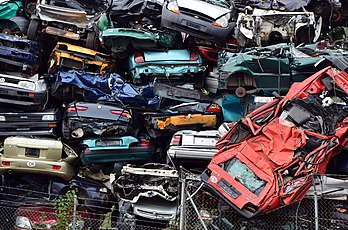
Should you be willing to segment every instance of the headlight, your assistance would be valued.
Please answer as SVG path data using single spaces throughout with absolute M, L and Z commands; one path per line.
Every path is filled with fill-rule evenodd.
M 213 25 L 216 26 L 225 28 L 229 25 L 230 13 L 229 13 L 225 15 L 216 20 Z
M 180 12 L 178 5 L 176 0 L 172 0 L 168 2 L 167 7 L 168 10 L 174 13 L 179 14 Z
M 17 216 L 16 219 L 16 227 L 21 228 L 28 229 L 32 229 L 30 221 L 27 217 L 19 216 Z
M 43 121 L 54 121 L 55 119 L 55 115 L 44 115 L 42 118 Z M 1 120 L 1 115 L 0 117 L 0 122 Z
M 0 116 L 0 121 L 6 121 L 6 120 L 5 116 Z
M 35 90 L 36 86 L 35 88 L 35 83 L 27 81 L 19 81 L 18 85 L 23 88 L 25 88 L 31 90 Z

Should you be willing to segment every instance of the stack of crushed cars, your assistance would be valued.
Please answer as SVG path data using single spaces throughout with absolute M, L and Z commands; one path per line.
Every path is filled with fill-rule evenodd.
M 339 167 L 346 144 L 347 89 L 346 58 L 348 23 L 345 2 L 320 0 L 295 2 L 283 0 L 256 1 L 172 0 L 161 1 L 153 0 L 102 0 L 92 1 L 72 0 L 4 1 L 0 6 L 0 92 L 0 167 L 2 194 L 10 192 L 13 196 L 2 198 L 9 205 L 21 206 L 24 201 L 33 208 L 64 194 L 72 187 L 78 188 L 78 197 L 85 199 L 81 205 L 89 212 L 106 213 L 117 206 L 116 217 L 122 225 L 134 226 L 140 222 L 155 221 L 166 226 L 178 217 L 179 166 L 201 173 L 206 187 L 243 215 L 251 217 L 300 200 L 312 185 L 312 177 L 317 174 L 325 174 L 327 165 L 332 165 L 342 173 L 348 173 L 344 166 Z M 37 222 L 20 212 L 13 226 L 35 228 Z M 45 192 L 48 197 L 32 199 L 25 193 L 32 190 Z M 12 188 L 22 189 L 15 192 Z

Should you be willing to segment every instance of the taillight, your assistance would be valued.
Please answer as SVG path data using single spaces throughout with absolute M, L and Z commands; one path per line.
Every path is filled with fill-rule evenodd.
M 173 146 L 180 146 L 181 144 L 182 139 L 182 135 L 174 135 L 171 141 L 170 145 Z
M 55 165 L 53 165 L 52 168 L 54 170 L 60 170 L 61 168 L 61 166 Z
M 137 63 L 141 63 L 145 62 L 144 53 L 142 52 L 136 52 L 134 55 L 134 62 Z
M 121 110 L 110 110 L 110 111 L 112 114 L 121 116 L 125 117 L 130 118 L 131 116 L 127 111 Z
M 212 103 L 208 108 L 206 111 L 207 112 L 217 113 L 221 113 L 221 109 L 219 105 L 215 103 Z
M 88 110 L 88 107 L 82 106 L 72 106 L 74 107 L 69 107 L 67 110 L 67 112 L 73 112 L 80 111 L 84 111 Z
M 198 53 L 194 51 L 190 51 L 190 61 L 196 61 L 200 58 L 199 57 Z
M 4 166 L 10 166 L 10 162 L 6 161 L 3 161 L 2 164 Z
M 142 140 L 136 144 L 139 146 L 150 146 L 151 144 L 152 143 L 148 140 Z

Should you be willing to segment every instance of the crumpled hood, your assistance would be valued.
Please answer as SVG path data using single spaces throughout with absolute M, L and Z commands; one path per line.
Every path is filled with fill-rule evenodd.
M 199 0 L 189 0 L 191 1 L 185 0 L 177 0 L 177 1 L 179 8 L 181 7 L 196 11 L 202 14 L 204 14 L 212 18 L 216 19 L 225 14 L 231 11 L 230 10 L 230 9 L 207 3 L 203 1 Z

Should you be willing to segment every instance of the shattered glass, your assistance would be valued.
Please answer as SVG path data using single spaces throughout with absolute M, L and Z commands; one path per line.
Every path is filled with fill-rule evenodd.
M 236 158 L 233 158 L 229 163 L 226 170 L 228 174 L 244 186 L 249 190 L 255 194 L 258 195 L 266 185 L 266 182 L 260 178 L 255 175 L 254 172 L 243 163 Z

